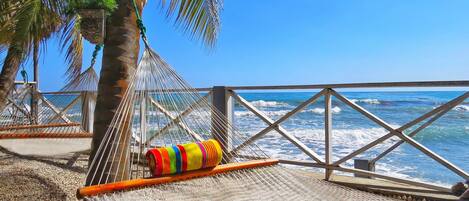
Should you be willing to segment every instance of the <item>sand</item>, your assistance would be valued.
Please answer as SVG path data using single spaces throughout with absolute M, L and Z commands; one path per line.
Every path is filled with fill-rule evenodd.
M 0 200 L 76 200 L 75 195 L 76 189 L 84 184 L 88 155 L 80 152 L 73 153 L 68 151 L 62 146 L 58 145 L 59 149 L 55 149 L 56 145 L 53 141 L 49 141 L 40 147 L 36 142 L 29 147 L 21 141 L 21 147 L 28 147 L 23 150 L 20 150 L 23 154 L 16 153 L 3 147 L 0 147 Z M 57 154 L 47 150 L 58 150 Z M 76 151 L 72 145 L 71 151 Z M 12 145 L 12 142 L 7 143 Z M 33 151 L 36 150 L 36 155 Z M 23 155 L 25 153 L 29 155 Z

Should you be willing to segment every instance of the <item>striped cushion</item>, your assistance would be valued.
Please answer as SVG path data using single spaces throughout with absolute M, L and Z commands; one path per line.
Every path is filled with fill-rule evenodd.
M 164 175 L 180 173 L 188 171 L 217 166 L 221 161 L 223 155 L 221 147 L 218 141 L 211 139 L 209 140 L 195 143 L 191 143 L 178 145 L 152 149 L 148 151 L 146 155 L 151 172 L 155 177 Z

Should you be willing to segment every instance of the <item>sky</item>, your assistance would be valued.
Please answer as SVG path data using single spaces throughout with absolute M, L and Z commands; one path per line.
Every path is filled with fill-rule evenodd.
M 216 47 L 211 49 L 204 47 L 201 42 L 192 40 L 173 25 L 173 21 L 166 19 L 156 0 L 149 0 L 144 11 L 144 21 L 151 46 L 194 87 L 209 87 L 217 85 L 235 86 L 240 85 L 272 85 L 404 81 L 450 80 L 469 80 L 469 1 L 463 0 L 357 0 L 353 1 L 305 0 L 286 1 L 282 0 L 225 0 L 221 18 L 222 24 Z M 63 56 L 58 49 L 57 40 L 53 39 L 48 42 L 46 53 L 41 54 L 40 73 L 40 87 L 42 91 L 51 91 L 60 89 L 64 84 L 64 74 L 66 66 Z M 90 62 L 93 46 L 86 43 L 84 54 L 84 70 Z M 96 68 L 99 75 L 101 59 L 98 59 Z M 32 67 L 27 65 L 26 69 L 30 71 Z

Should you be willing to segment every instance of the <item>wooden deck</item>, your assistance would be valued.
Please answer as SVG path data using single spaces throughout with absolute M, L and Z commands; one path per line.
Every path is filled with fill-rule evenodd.
M 335 174 L 331 176 L 329 181 L 334 183 L 356 189 L 370 192 L 383 195 L 396 197 L 399 196 L 402 200 L 405 194 L 407 198 L 410 196 L 419 200 L 423 199 L 430 200 L 434 200 L 455 201 L 459 200 L 459 198 L 447 192 L 436 191 L 436 190 L 420 187 L 402 183 L 378 179 L 371 179 L 348 176 L 337 175 Z M 324 173 L 308 173 L 310 172 L 304 174 L 310 175 L 315 178 L 324 179 Z

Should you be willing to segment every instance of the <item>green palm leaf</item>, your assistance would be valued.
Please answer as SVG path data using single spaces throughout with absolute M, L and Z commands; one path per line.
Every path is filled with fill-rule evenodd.
M 62 53 L 65 49 L 65 60 L 67 61 L 68 65 L 66 72 L 67 80 L 73 80 L 80 75 L 82 67 L 82 61 L 83 43 L 82 36 L 80 32 L 80 20 L 79 16 L 74 16 L 69 18 L 62 28 L 62 32 L 60 41 L 61 45 L 61 49 Z
M 167 17 L 170 18 L 174 17 L 175 22 L 176 26 L 182 29 L 184 33 L 189 33 L 191 38 L 200 39 L 207 45 L 211 47 L 214 46 L 216 40 L 218 35 L 218 31 L 220 26 L 220 11 L 222 8 L 222 4 L 221 0 L 170 0 L 168 5 L 165 0 L 162 0 L 162 7 L 167 9 Z

